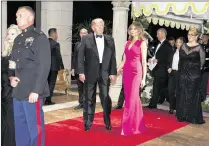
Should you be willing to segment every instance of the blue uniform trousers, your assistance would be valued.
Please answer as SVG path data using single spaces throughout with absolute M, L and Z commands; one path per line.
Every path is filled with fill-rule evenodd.
M 44 100 L 40 99 L 35 103 L 29 103 L 28 101 L 18 100 L 14 98 L 13 100 L 14 112 L 15 126 L 15 130 L 16 146 L 44 146 L 45 139 L 44 124 L 44 114 L 42 109 L 43 101 Z

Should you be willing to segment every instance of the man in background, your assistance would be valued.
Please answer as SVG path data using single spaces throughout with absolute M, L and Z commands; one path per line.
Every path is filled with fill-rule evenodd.
M 153 59 L 154 60 L 150 59 L 149 62 L 154 61 L 152 62 L 157 64 L 156 65 L 152 71 L 153 77 L 154 75 L 153 88 L 153 95 L 148 106 L 147 107 L 152 109 L 157 108 L 157 104 L 159 103 L 162 104 L 165 100 L 165 98 L 168 98 L 167 90 L 168 84 L 168 69 L 171 68 L 171 57 L 173 54 L 173 50 L 169 42 L 166 40 L 167 32 L 164 28 L 161 28 L 157 30 L 157 37 L 159 42 L 155 50 L 155 53 Z
M 169 37 L 168 40 L 170 44 L 171 45 L 173 50 L 176 50 L 175 42 L 175 38 L 173 37 Z
M 48 81 L 50 90 L 50 96 L 46 98 L 45 105 L 51 105 L 56 104 L 50 99 L 52 99 L 53 93 L 55 86 L 58 73 L 58 71 L 64 69 L 64 67 L 60 51 L 60 45 L 57 41 L 58 37 L 57 30 L 56 28 L 50 28 L 48 31 L 50 45 L 51 51 L 51 65 L 50 72 L 48 77 Z
M 118 100 L 117 105 L 114 106 L 113 109 L 122 109 L 124 102 L 124 89 L 123 84 L 122 82 L 122 87 L 120 92 Z
M 84 92 L 83 81 L 82 83 L 79 79 L 79 75 L 77 71 L 77 65 L 78 51 L 81 44 L 82 37 L 88 34 L 88 30 L 84 28 L 82 28 L 79 33 L 80 37 L 80 41 L 76 42 L 73 56 L 72 63 L 72 76 L 76 76 L 75 77 L 77 81 L 78 90 L 79 96 L 79 101 L 78 99 L 79 105 L 77 105 L 74 109 L 76 110 L 81 109 L 83 108 Z

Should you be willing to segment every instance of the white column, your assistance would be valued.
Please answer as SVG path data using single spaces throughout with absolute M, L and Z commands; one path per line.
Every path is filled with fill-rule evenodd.
M 1 4 L 1 8 L 2 8 L 1 12 L 0 16 L 1 14 L 1 20 L 2 20 L 0 24 L 0 28 L 2 28 L 1 31 L 2 29 L 1 36 L 1 47 L 3 43 L 4 42 L 7 30 L 7 1 L 2 1 Z
M 71 69 L 71 56 L 72 50 L 71 46 L 72 28 L 73 6 L 73 2 L 41 2 L 41 29 L 47 36 L 48 34 L 48 30 L 51 28 L 56 28 L 58 33 L 58 42 L 60 43 L 61 53 L 65 69 Z M 70 40 L 67 39 L 70 37 Z M 70 75 L 69 78 L 71 77 Z
M 125 44 L 127 40 L 127 35 L 128 21 L 128 17 L 129 5 L 132 3 L 128 1 L 123 0 L 125 1 L 114 1 L 112 2 L 113 6 L 113 36 L 115 43 L 116 51 L 116 55 L 117 65 L 119 65 L 121 61 L 124 50 Z M 122 80 L 121 76 L 120 76 L 117 81 L 117 83 L 110 88 L 110 93 L 111 98 L 117 98 L 119 97 L 120 89 L 121 91 Z

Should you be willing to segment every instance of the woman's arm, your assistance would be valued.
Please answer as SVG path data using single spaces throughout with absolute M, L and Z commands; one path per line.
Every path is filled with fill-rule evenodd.
M 143 41 L 141 45 L 142 60 L 142 66 L 143 74 L 142 81 L 144 81 L 145 83 L 147 72 L 147 45 L 145 41 Z
M 123 55 L 123 59 L 118 67 L 117 72 L 118 76 L 120 74 L 123 67 L 125 63 L 126 59 L 125 52 Z

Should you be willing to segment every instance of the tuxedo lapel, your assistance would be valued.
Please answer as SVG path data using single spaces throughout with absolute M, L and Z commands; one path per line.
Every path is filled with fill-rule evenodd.
M 99 54 L 97 46 L 95 37 L 93 33 L 92 34 L 91 39 L 90 43 L 91 41 L 92 48 L 96 54 L 99 60 Z
M 166 40 L 164 40 L 160 45 L 156 53 L 155 54 L 155 55 L 160 51 Z M 157 45 L 155 50 L 156 50 L 158 45 Z

